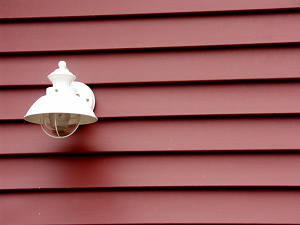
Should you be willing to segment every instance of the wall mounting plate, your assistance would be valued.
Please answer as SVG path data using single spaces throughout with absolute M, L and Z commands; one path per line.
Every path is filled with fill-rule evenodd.
M 83 100 L 90 106 L 92 110 L 94 110 L 95 104 L 95 97 L 92 90 L 85 84 L 81 82 L 75 81 L 73 81 L 70 86 L 73 88 L 77 89 L 77 96 L 79 97 Z

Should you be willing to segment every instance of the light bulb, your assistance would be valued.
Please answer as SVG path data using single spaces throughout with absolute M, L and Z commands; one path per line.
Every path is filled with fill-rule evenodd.
M 75 132 L 79 125 L 81 117 L 79 114 L 61 113 L 46 113 L 48 114 L 43 114 L 41 117 L 41 126 L 45 133 L 52 137 L 58 138 L 62 138 L 70 136 L 73 132 Z

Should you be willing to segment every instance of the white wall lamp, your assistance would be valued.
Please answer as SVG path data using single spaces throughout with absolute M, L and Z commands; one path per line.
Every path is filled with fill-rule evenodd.
M 95 104 L 95 98 L 91 89 L 83 83 L 74 81 L 77 78 L 68 70 L 64 61 L 60 61 L 57 69 L 48 76 L 48 79 L 53 83 L 53 87 L 46 88 L 46 95 L 39 98 L 31 107 L 24 117 L 26 121 L 38 124 L 40 124 L 45 133 L 54 138 L 64 138 L 69 136 L 75 132 L 79 125 L 94 123 L 98 120 L 93 111 Z

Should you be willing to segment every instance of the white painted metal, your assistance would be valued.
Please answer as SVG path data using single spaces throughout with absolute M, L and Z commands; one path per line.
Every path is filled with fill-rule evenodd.
M 80 82 L 73 82 L 77 78 L 67 69 L 65 61 L 61 61 L 59 64 L 59 68 L 52 73 L 48 76 L 49 80 L 53 83 L 53 87 L 49 87 L 46 91 L 46 95 L 39 98 L 31 107 L 25 116 L 24 119 L 29 122 L 40 124 L 43 123 L 41 119 L 43 115 L 48 114 L 56 113 L 75 114 L 80 115 L 80 121 L 79 125 L 87 124 L 96 122 L 97 118 L 93 111 L 95 104 L 95 98 L 93 93 L 91 89 L 86 85 Z

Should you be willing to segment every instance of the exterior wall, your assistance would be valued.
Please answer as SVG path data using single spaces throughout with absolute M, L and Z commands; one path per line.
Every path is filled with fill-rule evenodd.
M 239 0 L 191 1 L 138 1 L 89 1 L 85 0 L 35 1 L 2 0 L 0 17 L 0 224 L 211 224 L 300 224 L 300 218 L 300 118 L 299 89 L 300 54 L 299 1 L 243 1 Z M 31 105 L 41 96 L 45 94 L 45 88 L 51 84 L 46 76 L 56 69 L 60 60 L 66 61 L 69 69 L 77 76 L 77 80 L 90 85 L 96 97 L 95 113 L 99 119 L 97 123 L 80 127 L 71 137 L 59 140 L 48 137 L 39 126 L 24 122 L 23 117 Z

